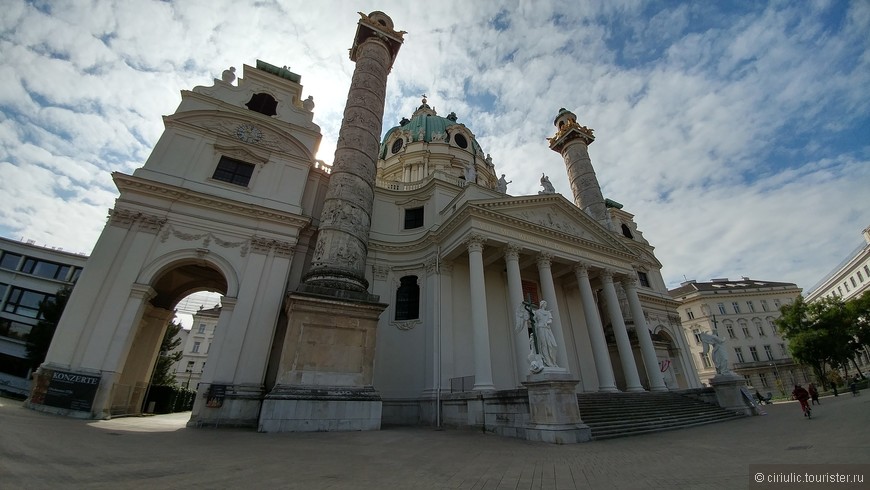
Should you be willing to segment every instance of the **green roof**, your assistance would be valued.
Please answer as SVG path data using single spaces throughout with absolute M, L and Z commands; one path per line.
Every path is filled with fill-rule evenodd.
M 258 69 L 272 74 L 291 81 L 295 83 L 300 83 L 301 76 L 290 71 L 287 67 L 281 68 L 263 61 L 257 59 L 256 64 L 256 68 Z
M 452 119 L 445 118 L 428 112 L 420 110 L 429 107 L 424 105 L 420 108 L 410 120 L 398 126 L 393 127 L 387 131 L 381 143 L 380 154 L 380 158 L 386 158 L 388 149 L 386 145 L 391 135 L 395 131 L 408 131 L 413 141 L 420 141 L 419 137 L 421 129 L 423 132 L 423 141 L 432 142 L 434 135 L 441 134 L 447 136 L 447 128 L 457 125 L 465 127 Z M 475 152 L 483 153 L 481 148 L 475 138 L 472 138 L 471 145 Z M 441 141 L 447 143 L 449 142 L 445 139 Z

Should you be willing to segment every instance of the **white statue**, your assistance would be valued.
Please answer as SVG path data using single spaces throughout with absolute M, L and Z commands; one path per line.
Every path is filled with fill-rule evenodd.
M 725 341 L 719 337 L 711 333 L 702 332 L 698 334 L 703 346 L 703 353 L 705 356 L 708 352 L 710 347 L 712 347 L 712 361 L 718 374 L 729 374 L 732 372 L 729 366 L 728 357 L 724 347 Z
M 559 367 L 556 360 L 557 344 L 551 329 L 552 313 L 548 310 L 546 301 L 542 300 L 538 308 L 534 310 L 530 319 L 529 311 L 525 307 L 529 303 L 521 304 L 516 313 L 517 318 L 516 327 L 517 332 L 522 328 L 528 328 L 532 325 L 532 333 L 529 337 L 529 343 L 530 353 L 528 357 L 530 364 L 530 371 L 537 374 L 545 367 Z
M 476 182 L 477 173 L 473 162 L 465 162 L 464 171 L 464 176 L 467 183 Z
M 502 193 L 506 194 L 507 192 L 507 185 L 513 182 L 511 181 L 506 181 L 505 176 L 505 174 L 502 174 L 497 183 L 497 190 Z
M 312 112 L 315 106 L 314 99 L 313 101 L 313 96 L 309 95 L 308 98 L 303 101 L 302 100 L 302 105 L 305 110 L 309 112 Z
M 540 180 L 540 184 L 544 189 L 538 193 L 540 194 L 555 194 L 555 189 L 551 183 L 548 177 L 543 173 Z

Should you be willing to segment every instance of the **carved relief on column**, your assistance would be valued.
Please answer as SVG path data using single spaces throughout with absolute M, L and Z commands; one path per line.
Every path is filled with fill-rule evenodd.
M 537 256 L 537 262 L 538 268 L 550 268 L 552 261 L 552 254 L 545 252 L 540 252 Z
M 109 225 L 130 229 L 134 224 L 138 224 L 138 230 L 156 235 L 167 221 L 166 218 L 154 215 L 147 214 L 140 212 L 117 208 L 109 210 Z
M 509 243 L 503 248 L 504 252 L 504 256 L 506 260 L 518 260 L 522 247 L 517 244 L 513 243 Z
M 486 237 L 478 234 L 469 234 L 464 241 L 464 242 L 467 247 L 469 252 L 482 252 L 484 245 L 486 241 Z

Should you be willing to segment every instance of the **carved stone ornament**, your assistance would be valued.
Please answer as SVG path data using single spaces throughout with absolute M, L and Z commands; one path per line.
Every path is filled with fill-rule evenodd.
M 372 269 L 373 275 L 376 280 L 386 280 L 390 272 L 391 268 L 388 266 L 376 265 L 372 265 Z
M 397 329 L 405 331 L 410 330 L 414 328 L 418 325 L 422 325 L 422 320 L 418 319 L 414 319 L 412 320 L 396 321 L 392 321 L 389 323 L 397 328 Z
M 167 220 L 166 218 L 134 211 L 123 209 L 109 209 L 109 224 L 113 226 L 117 226 L 130 229 L 133 224 L 138 224 L 139 231 L 155 234 L 159 232 Z

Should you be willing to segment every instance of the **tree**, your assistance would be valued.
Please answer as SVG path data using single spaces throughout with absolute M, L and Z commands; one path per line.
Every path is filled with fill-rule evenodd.
M 176 335 L 182 330 L 182 325 L 171 321 L 167 328 L 161 343 L 160 350 L 154 370 L 152 381 L 152 385 L 177 386 L 177 380 L 171 367 L 183 357 L 183 351 L 173 352 L 181 344 L 181 338 Z
M 57 326 L 73 289 L 68 286 L 59 290 L 54 297 L 40 302 L 39 307 L 38 322 L 25 337 L 27 357 L 32 368 L 36 369 L 44 362 Z

